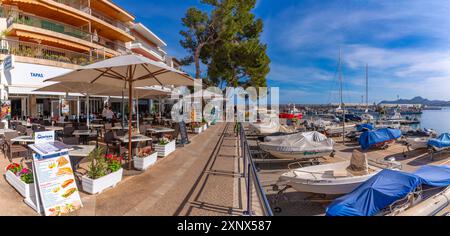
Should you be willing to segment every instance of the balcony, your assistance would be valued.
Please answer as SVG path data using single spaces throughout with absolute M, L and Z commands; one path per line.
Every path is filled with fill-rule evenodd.
M 40 59 L 49 60 L 57 62 L 67 63 L 81 66 L 93 63 L 98 59 L 92 57 L 88 54 L 76 52 L 59 48 L 49 46 L 40 44 L 6 39 L 0 40 L 0 54 L 10 54 L 18 56 Z
M 14 23 L 26 25 L 39 28 L 44 29 L 63 34 L 91 42 L 92 35 L 88 32 L 76 27 L 44 18 L 27 14 L 22 12 L 10 12 L 7 21 L 7 27 L 9 27 Z
M 157 60 L 164 61 L 165 59 L 165 53 L 156 48 L 141 40 L 135 40 L 131 45 L 131 49 L 141 54 L 150 54 L 153 60 L 154 59 L 156 58 Z M 145 55 L 143 56 L 147 56 L 149 55 Z M 143 51 L 145 52 L 140 52 Z
M 90 14 L 90 9 L 89 5 L 88 0 L 52 0 L 54 1 L 71 7 L 84 12 Z
M 127 33 L 130 34 L 130 28 L 120 21 L 97 11 L 88 6 L 90 5 L 89 4 L 87 0 L 52 0 L 54 1 L 61 4 L 71 7 L 84 12 L 105 22 L 113 26 L 118 28 Z

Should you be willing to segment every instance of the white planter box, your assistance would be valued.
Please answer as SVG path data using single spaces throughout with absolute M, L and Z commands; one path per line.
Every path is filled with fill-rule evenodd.
M 144 158 L 136 157 L 133 158 L 134 166 L 135 169 L 140 170 L 145 170 L 157 162 L 158 152 L 155 152 L 150 155 Z
M 155 150 L 157 153 L 158 157 L 165 157 L 169 155 L 171 153 L 175 151 L 176 147 L 176 141 L 174 140 L 169 143 L 165 145 L 163 145 L 155 144 Z
M 193 132 L 196 134 L 200 134 L 202 131 L 202 127 L 196 127 L 198 128 L 194 128 Z
M 110 187 L 114 187 L 122 180 L 123 170 L 122 168 L 117 171 L 97 179 L 93 180 L 86 176 L 82 176 L 82 185 L 83 191 L 84 191 L 90 194 L 95 194 L 100 193 L 104 190 Z
M 12 185 L 24 198 L 30 198 L 35 196 L 35 189 L 34 184 L 27 184 L 25 183 L 11 171 L 6 171 L 5 177 L 8 183 Z

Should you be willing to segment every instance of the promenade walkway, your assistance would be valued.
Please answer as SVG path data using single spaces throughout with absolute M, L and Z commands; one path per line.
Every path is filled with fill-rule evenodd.
M 205 132 L 192 138 L 190 144 L 178 149 L 171 155 L 161 160 L 154 166 L 144 172 L 126 171 L 123 181 L 113 189 L 109 189 L 98 195 L 88 195 L 80 192 L 84 206 L 81 210 L 77 211 L 75 215 L 85 216 L 100 215 L 114 215 L 119 216 L 126 215 L 160 215 L 164 216 L 179 215 L 242 215 L 243 201 L 241 194 L 243 188 L 238 153 L 238 140 L 234 133 L 233 124 L 219 124 L 212 127 Z M 0 183 L 0 215 L 37 215 L 23 203 L 18 193 L 1 178 Z M 5 166 L 5 160 L 1 159 L 0 165 Z

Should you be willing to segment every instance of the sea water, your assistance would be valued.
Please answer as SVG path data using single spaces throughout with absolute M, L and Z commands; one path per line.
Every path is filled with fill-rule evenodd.
M 418 116 L 421 122 L 420 127 L 423 128 L 430 128 L 435 130 L 439 133 L 443 133 L 447 132 L 450 133 L 450 107 L 443 107 L 442 110 L 424 110 L 422 115 Z

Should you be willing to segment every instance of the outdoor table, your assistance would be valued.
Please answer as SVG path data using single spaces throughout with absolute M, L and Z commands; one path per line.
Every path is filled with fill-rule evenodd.
M 33 137 L 31 136 L 18 136 L 18 137 L 11 139 L 11 142 L 29 143 L 34 143 L 35 141 Z
M 63 127 L 55 126 L 45 126 L 45 129 L 49 131 L 63 131 L 64 129 Z
M 59 121 L 55 123 L 62 125 L 64 127 L 69 124 L 73 124 L 73 122 L 69 121 Z
M 98 135 L 98 132 L 93 130 L 75 130 L 73 133 L 74 136 L 77 136 L 81 138 L 83 144 L 87 145 L 88 136 L 89 137 L 93 135 Z M 96 141 L 96 146 L 98 146 L 98 137 Z
M 96 146 L 94 145 L 69 145 L 70 149 L 69 150 L 69 156 L 71 160 L 72 166 L 74 169 L 75 170 L 79 168 L 79 165 L 84 158 L 88 157 L 90 153 L 94 150 L 95 150 Z
M 139 142 L 150 141 L 153 139 L 144 135 L 136 134 L 134 135 L 132 135 L 132 137 L 131 141 L 134 142 Z M 118 140 L 124 143 L 128 143 L 129 141 L 129 139 L 128 134 L 117 138 Z
M 127 130 L 130 128 L 128 127 L 114 126 L 116 127 L 112 127 L 111 130 Z
M 16 130 L 10 129 L 0 129 L 0 135 L 4 135 L 4 133 L 9 132 L 13 132 Z
M 152 141 L 152 138 L 150 137 L 144 136 L 146 135 L 134 134 L 136 135 L 132 135 L 131 140 L 132 143 L 137 143 L 141 142 Z M 117 137 L 118 140 L 123 143 L 129 143 L 129 138 L 128 134 L 121 137 Z M 136 153 L 136 147 L 134 150 L 134 153 Z M 134 156 L 134 154 L 131 155 Z
M 102 128 L 105 126 L 102 124 L 92 124 L 92 122 L 89 126 L 92 128 L 99 129 L 97 128 Z
M 35 142 L 35 139 L 31 136 L 19 136 L 10 140 L 12 141 L 10 142 L 15 142 L 22 143 L 31 144 Z M 28 157 L 32 156 L 31 155 L 31 151 L 32 150 L 28 149 Z M 26 157 L 25 159 L 27 159 Z
M 175 131 L 175 130 L 171 128 L 161 127 L 153 127 L 155 128 L 151 128 L 147 129 L 147 131 L 153 134 L 157 134 L 160 136 L 157 138 L 162 138 L 162 135 L 165 133 L 171 133 Z

